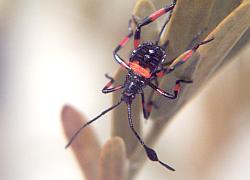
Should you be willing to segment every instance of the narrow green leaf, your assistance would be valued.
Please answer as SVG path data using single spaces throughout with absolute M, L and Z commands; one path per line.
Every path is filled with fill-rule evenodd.
M 208 23 L 211 12 L 212 11 L 215 0 L 206 1 L 194 0 L 188 0 L 190 1 L 182 0 L 178 0 L 176 6 L 174 10 L 173 15 L 169 24 L 169 27 L 160 42 L 163 44 L 166 40 L 169 40 L 168 53 L 167 59 L 170 61 L 185 50 L 186 49 L 188 45 L 198 32 L 204 30 Z
M 217 68 L 223 63 L 224 59 L 230 51 L 239 40 L 241 36 L 245 33 L 250 26 L 250 1 L 245 1 L 247 2 L 243 3 L 232 13 L 224 20 L 217 26 L 215 30 L 211 32 L 210 36 L 215 36 L 216 40 L 211 44 L 205 47 L 205 46 L 199 49 L 198 52 L 200 54 L 199 61 L 201 62 L 197 70 L 196 75 L 196 82 L 197 80 L 196 86 L 200 86 L 204 81 L 211 77 Z M 195 87 L 194 85 L 191 89 L 193 90 Z
M 168 56 L 170 58 L 167 60 L 171 60 L 175 57 L 183 52 L 188 46 L 197 33 L 207 28 L 200 39 L 204 39 L 211 30 L 228 14 L 240 3 L 238 0 L 230 0 L 230 2 L 223 0 L 218 2 L 214 0 L 209 1 L 205 1 L 193 0 L 189 1 L 179 0 L 176 8 L 173 15 L 171 23 L 169 28 L 163 37 L 161 41 L 170 40 Z M 161 85 L 162 89 L 170 89 L 173 87 L 175 80 L 180 78 L 193 79 L 193 73 L 195 72 L 197 65 L 197 60 L 193 59 L 195 60 L 190 61 L 178 69 L 174 72 L 162 78 Z M 153 119 L 162 116 L 168 117 L 172 117 L 173 115 L 178 109 L 176 105 L 180 103 L 179 101 L 165 100 L 167 99 L 156 94 L 155 100 L 156 99 L 157 103 L 162 104 L 164 108 L 157 111 L 153 111 L 152 116 Z M 166 101 L 163 104 L 159 101 Z M 187 86 L 183 84 L 184 88 Z
M 146 143 L 152 146 L 159 137 L 165 126 L 169 123 L 169 119 L 195 94 L 208 79 L 208 78 L 212 76 L 217 69 L 223 62 L 226 56 L 237 42 L 250 26 L 250 1 L 248 0 L 235 9 L 210 33 L 209 37 L 214 36 L 215 40 L 209 44 L 200 48 L 196 54 L 185 64 L 173 73 L 166 77 L 162 83 L 164 89 L 172 89 L 174 82 L 177 78 L 190 78 L 195 82 L 190 85 L 183 85 L 181 93 L 178 99 L 173 101 L 160 96 L 156 94 L 156 102 L 161 108 L 153 112 L 153 117 L 155 120 L 153 126 L 147 136 Z M 206 2 L 200 1 L 189 1 L 185 3 L 202 3 L 195 8 L 195 15 L 199 20 L 190 21 L 194 18 L 185 22 L 181 19 L 186 18 L 191 14 L 182 11 L 192 11 L 192 6 L 187 9 L 179 6 L 186 2 L 180 0 L 177 5 L 177 10 L 174 12 L 174 16 L 171 22 L 171 25 L 166 35 L 167 39 L 171 39 L 170 52 L 174 58 L 183 48 L 184 50 L 193 36 L 185 35 L 185 29 L 187 26 L 187 31 L 192 34 L 192 29 L 197 33 L 201 27 L 206 27 L 205 24 L 211 24 L 211 17 L 209 13 L 213 12 L 213 8 L 216 4 L 206 7 L 211 10 L 207 13 L 208 19 L 204 13 L 199 11 L 204 11 Z M 131 164 L 137 164 L 137 166 L 131 166 L 130 173 L 130 177 L 132 177 L 137 173 L 145 159 L 143 155 L 142 149 L 138 148 L 134 154 L 130 157 Z M 227 11 L 234 9 L 226 7 Z M 181 24 L 184 23 L 184 25 L 181 30 Z M 198 22 L 203 20 L 207 23 Z M 201 12 L 201 19 L 198 17 Z M 193 29 L 193 24 L 197 28 Z M 187 8 L 190 5 L 186 4 Z M 183 33 L 183 40 L 181 32 Z M 195 23 L 199 23 L 196 26 Z M 179 13 L 183 15 L 178 15 Z

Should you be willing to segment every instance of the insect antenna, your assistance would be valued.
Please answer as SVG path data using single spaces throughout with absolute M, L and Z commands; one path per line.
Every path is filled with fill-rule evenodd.
M 172 171 L 175 171 L 175 169 L 166 164 L 158 159 L 158 157 L 156 153 L 153 149 L 148 147 L 141 138 L 134 128 L 134 127 L 131 114 L 131 103 L 127 103 L 128 116 L 129 124 L 130 127 L 133 132 L 145 150 L 148 157 L 151 161 L 155 161 L 159 163 L 166 168 Z
M 115 108 L 122 103 L 123 100 L 121 100 L 116 104 L 115 104 L 107 109 L 105 110 L 97 116 L 91 120 L 81 126 L 71 137 L 69 141 L 65 147 L 66 148 L 68 148 L 72 143 L 77 136 L 81 131 L 82 130 L 93 122 L 95 121 L 108 112 Z

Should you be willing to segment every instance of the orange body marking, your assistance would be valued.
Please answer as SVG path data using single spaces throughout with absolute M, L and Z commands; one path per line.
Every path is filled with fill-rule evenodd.
M 133 71 L 142 76 L 146 78 L 150 78 L 151 77 L 151 73 L 149 72 L 150 71 L 142 67 L 138 64 L 138 61 L 134 61 L 136 62 L 130 62 L 129 65 Z

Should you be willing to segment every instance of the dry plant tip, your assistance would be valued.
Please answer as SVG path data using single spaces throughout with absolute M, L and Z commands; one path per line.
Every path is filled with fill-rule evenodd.
M 122 180 L 126 180 L 128 176 L 128 161 L 126 157 L 126 150 L 124 140 L 118 137 L 114 137 L 112 138 L 106 142 L 101 151 L 99 162 L 99 180 L 118 180 L 116 179 Z
M 74 154 L 83 172 L 87 179 L 97 179 L 98 173 L 97 175 L 98 169 L 96 166 L 100 152 L 101 147 L 98 139 L 93 129 L 94 128 L 88 127 L 82 132 L 78 136 L 71 146 Z M 81 125 L 86 123 L 87 119 L 73 107 L 69 105 L 65 105 L 63 108 L 61 113 L 62 123 L 67 140 L 68 138 L 69 140 L 72 135 Z

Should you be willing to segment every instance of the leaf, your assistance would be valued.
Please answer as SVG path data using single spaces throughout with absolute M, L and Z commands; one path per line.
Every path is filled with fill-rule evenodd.
M 87 127 L 81 132 L 73 142 L 71 146 L 71 147 L 76 158 L 87 180 L 96 180 L 98 176 L 98 169 L 97 165 L 96 165 L 99 159 L 100 149 L 100 144 L 98 139 L 97 138 L 95 133 L 91 127 Z M 72 107 L 67 105 L 63 107 L 61 115 L 62 121 L 62 123 L 66 137 L 67 137 L 68 140 L 76 130 L 83 124 L 87 122 L 85 118 L 76 110 Z
M 189 78 L 195 81 L 192 85 L 184 85 L 178 100 L 172 101 L 160 96 L 156 93 L 156 104 L 162 107 L 158 110 L 153 111 L 152 117 L 155 121 L 146 138 L 146 143 L 150 146 L 155 143 L 173 115 L 190 99 L 213 74 L 223 61 L 226 56 L 244 33 L 250 26 L 250 4 L 248 0 L 247 2 L 243 3 L 238 7 L 228 16 L 210 33 L 209 37 L 214 36 L 215 40 L 206 46 L 200 47 L 197 53 L 192 57 L 193 58 L 173 73 L 166 77 L 162 83 L 163 89 L 169 89 L 174 86 L 174 81 L 178 78 Z M 216 24 L 211 22 L 209 14 L 214 11 L 211 5 L 207 7 L 210 11 L 210 12 L 205 13 L 206 9 L 206 1 L 184 1 L 178 0 L 177 9 L 174 13 L 169 29 L 166 33 L 165 39 L 170 39 L 170 57 L 176 56 L 180 51 L 185 49 L 194 36 L 193 31 L 197 32 L 203 28 L 206 27 L 205 24 Z M 137 164 L 137 166 L 131 165 L 130 176 L 132 177 L 137 173 L 145 159 L 145 156 L 143 156 L 142 149 L 138 148 L 135 153 L 131 156 L 130 160 L 131 164 Z M 183 21 L 184 18 L 188 18 L 187 22 Z M 227 6 L 226 10 L 230 10 L 234 7 L 228 8 Z M 192 14 L 192 18 L 189 19 L 190 13 Z M 194 14 L 196 14 L 197 19 L 194 19 Z M 192 8 L 196 11 L 198 12 L 192 12 Z M 193 2 L 197 2 L 194 7 Z M 221 17 L 225 13 L 220 13 Z M 190 37 L 189 33 L 193 34 Z M 202 21 L 206 22 L 204 25 Z M 193 3 L 193 6 L 189 5 Z
M 192 0 L 187 1 L 185 0 L 178 0 L 175 8 L 173 14 L 173 16 L 170 22 L 169 27 L 163 36 L 160 42 L 163 44 L 166 40 L 169 40 L 168 55 L 168 60 L 170 61 L 185 50 L 197 33 L 206 29 L 207 29 L 200 38 L 202 39 L 207 36 L 208 33 L 227 15 L 236 7 L 240 4 L 239 0 L 223 0 L 219 1 L 213 0 L 208 1 Z
M 178 99 L 178 101 L 170 102 L 166 99 L 159 97 L 156 102 L 162 107 L 165 107 L 165 112 L 164 109 L 157 113 L 153 114 L 157 121 L 165 121 L 165 123 L 161 123 L 159 122 L 155 124 L 157 131 L 156 135 L 161 132 L 158 128 L 163 129 L 164 125 L 162 124 L 167 124 L 167 121 L 194 95 L 209 78 L 213 75 L 216 70 L 223 62 L 223 60 L 244 33 L 249 28 L 250 24 L 250 12 L 249 1 L 241 5 L 236 9 L 216 27 L 214 31 L 211 32 L 209 36 L 214 36 L 216 39 L 211 43 L 199 48 L 196 54 L 190 61 L 188 65 L 195 65 L 191 69 L 196 69 L 195 72 L 193 71 L 194 74 L 190 73 L 190 66 L 184 66 L 179 70 L 183 72 L 182 76 L 192 78 L 194 82 L 192 85 L 183 86 L 182 94 Z M 150 133 L 152 139 L 152 134 L 156 132 L 154 131 Z M 185 74 L 189 74 L 188 76 Z
M 205 28 L 209 18 L 209 16 L 215 0 L 207 1 L 192 0 L 188 1 L 182 0 L 178 0 L 175 8 L 173 12 L 173 15 L 170 22 L 169 23 L 169 27 L 163 36 L 160 42 L 161 42 L 162 45 L 165 41 L 169 40 L 168 53 L 167 59 L 170 61 L 185 50 L 192 39 L 198 32 L 203 30 Z
M 113 137 L 105 144 L 101 151 L 100 159 L 99 164 L 99 180 L 125 180 L 127 179 L 128 169 L 128 161 L 126 157 L 126 150 L 124 142 L 121 138 L 117 137 Z
M 211 44 L 205 47 L 205 46 L 199 49 L 198 52 L 201 56 L 199 58 L 201 62 L 196 72 L 197 80 L 196 86 L 200 86 L 206 80 L 212 76 L 218 67 L 223 63 L 224 59 L 230 51 L 239 40 L 241 36 L 245 33 L 250 26 L 250 1 L 246 1 L 243 3 L 232 13 L 224 20 L 216 28 L 213 32 L 211 32 L 210 36 L 215 36 L 217 40 L 213 42 L 213 45 Z M 190 91 L 196 91 L 194 85 Z
M 203 36 L 208 34 L 215 25 L 219 23 L 218 21 L 222 19 L 225 15 L 235 8 L 235 7 L 240 1 L 230 0 L 230 5 L 225 1 L 219 1 L 220 3 L 216 1 L 209 1 L 209 3 L 206 1 L 199 1 L 199 3 L 195 1 L 185 1 L 179 0 L 172 19 L 171 24 L 164 38 L 170 39 L 173 38 L 169 45 L 169 57 L 175 57 L 184 51 L 190 43 L 195 35 L 206 28 L 208 29 Z M 170 89 L 173 87 L 175 80 L 180 78 L 193 79 L 193 75 L 196 69 L 197 65 L 197 59 L 193 58 L 189 62 L 185 64 L 181 67 L 177 69 L 172 73 L 166 76 L 162 79 L 161 86 L 164 89 Z M 170 118 L 178 109 L 179 99 L 174 101 L 170 100 L 166 100 L 166 98 L 159 96 L 157 93 L 155 98 L 158 104 L 161 104 L 163 108 L 158 111 L 153 111 L 151 117 L 154 119 L 163 116 Z M 183 93 L 185 88 L 191 85 L 183 85 Z M 219 6 L 223 12 L 218 12 Z M 190 12 L 184 12 L 187 8 Z M 184 37 L 183 39 L 179 39 L 176 37 Z M 185 28 L 181 28 L 182 24 Z M 186 22 L 185 19 L 189 19 Z M 181 6 L 181 9 L 178 7 Z M 160 101 L 166 101 L 164 102 Z
M 239 54 L 243 48 L 244 49 L 250 42 L 249 40 L 250 38 L 250 28 L 248 28 L 248 29 L 237 43 L 230 52 L 227 56 L 223 62 L 220 66 L 222 66 L 227 63 L 227 60 L 231 61 L 230 60 L 231 58 L 235 58 L 235 56 L 239 55 Z

